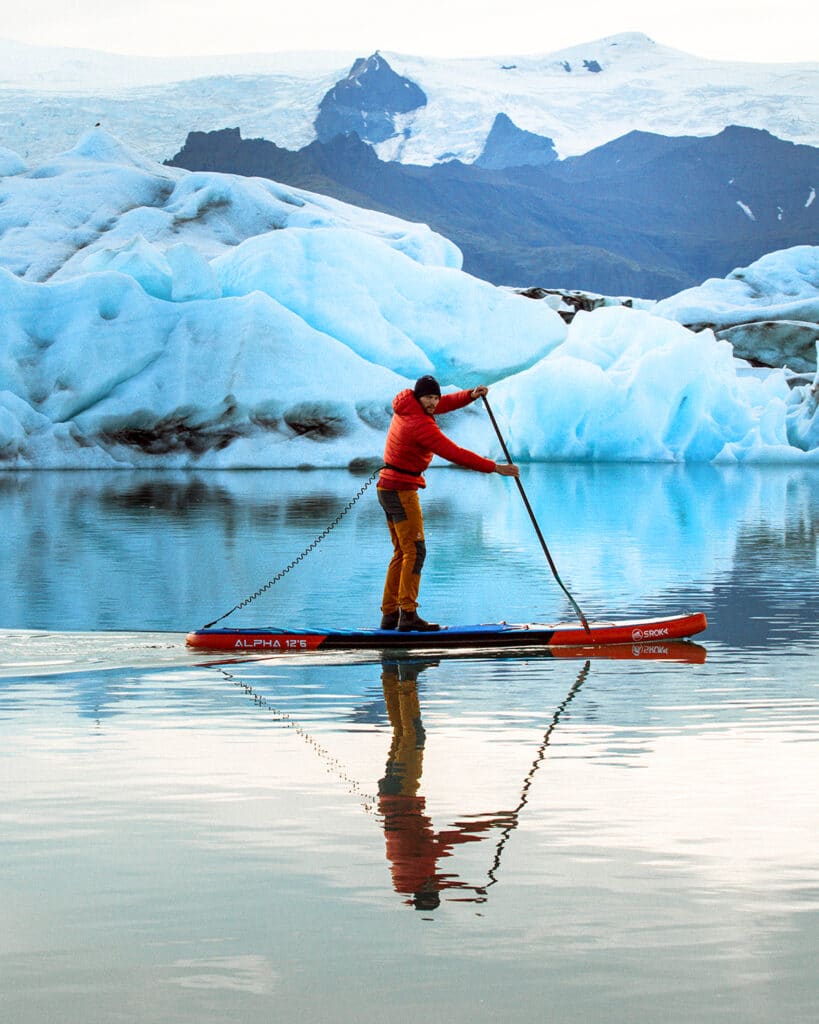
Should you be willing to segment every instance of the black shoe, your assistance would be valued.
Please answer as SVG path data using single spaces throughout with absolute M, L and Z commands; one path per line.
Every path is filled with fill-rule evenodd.
M 399 611 L 388 613 L 382 615 L 380 630 L 394 630 L 398 627 L 399 619 Z
M 399 632 L 414 631 L 438 631 L 441 626 L 426 621 L 419 617 L 415 611 L 406 611 L 401 609 L 399 615 L 397 628 Z

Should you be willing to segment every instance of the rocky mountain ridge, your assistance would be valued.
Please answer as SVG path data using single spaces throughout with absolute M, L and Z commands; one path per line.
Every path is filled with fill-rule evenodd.
M 819 149 L 785 142 L 764 131 L 733 126 L 710 138 L 660 136 L 637 131 L 580 157 L 498 170 L 453 161 L 428 167 L 385 162 L 353 133 L 291 151 L 263 139 L 244 139 L 237 128 L 211 133 L 192 132 L 170 164 L 192 170 L 218 171 L 270 178 L 424 224 L 454 241 L 463 253 L 465 270 L 496 284 L 577 289 L 605 294 L 661 298 L 750 263 L 766 253 L 800 244 L 813 244 L 819 234 L 819 205 L 814 201 L 819 173 Z

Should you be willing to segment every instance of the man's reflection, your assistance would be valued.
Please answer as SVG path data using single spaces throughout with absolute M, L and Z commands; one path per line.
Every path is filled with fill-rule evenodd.
M 379 783 L 379 808 L 383 817 L 387 856 L 396 892 L 410 897 L 406 902 L 420 910 L 433 910 L 440 905 L 440 893 L 446 890 L 458 890 L 458 899 L 469 902 L 484 902 L 486 885 L 473 886 L 462 881 L 457 874 L 439 871 L 439 860 L 452 855 L 454 847 L 463 843 L 480 841 L 489 829 L 509 825 L 509 816 L 497 815 L 454 824 L 448 829 L 436 832 L 425 810 L 425 798 L 419 794 L 425 739 L 417 687 L 417 676 L 423 668 L 438 665 L 437 661 L 402 660 L 382 663 L 382 683 L 387 710 L 393 733 L 384 776 Z

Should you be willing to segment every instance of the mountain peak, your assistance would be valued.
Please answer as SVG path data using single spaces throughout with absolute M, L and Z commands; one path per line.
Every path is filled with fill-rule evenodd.
M 519 128 L 506 113 L 501 112 L 497 114 L 481 154 L 475 161 L 475 165 L 487 169 L 500 169 L 525 166 L 542 166 L 557 160 L 557 154 L 552 139 Z
M 630 31 L 610 35 L 599 40 L 600 45 L 629 47 L 635 49 L 657 48 L 657 43 L 653 39 L 644 33 L 636 31 Z
M 324 96 L 319 105 L 319 113 L 314 123 L 318 140 L 325 143 L 337 135 L 357 134 L 364 142 L 379 143 L 396 135 L 395 115 L 408 113 L 427 104 L 427 97 L 421 88 L 409 78 L 397 74 L 378 51 L 368 57 L 356 60 L 346 77 L 337 82 Z

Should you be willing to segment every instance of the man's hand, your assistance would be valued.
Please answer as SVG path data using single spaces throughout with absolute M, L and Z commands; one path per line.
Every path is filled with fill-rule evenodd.
M 517 478 L 519 477 L 519 468 L 516 464 L 502 463 L 496 463 L 495 472 L 501 475 Z
M 488 387 L 484 385 L 480 385 L 471 390 L 471 396 L 474 401 L 481 397 L 488 393 Z

